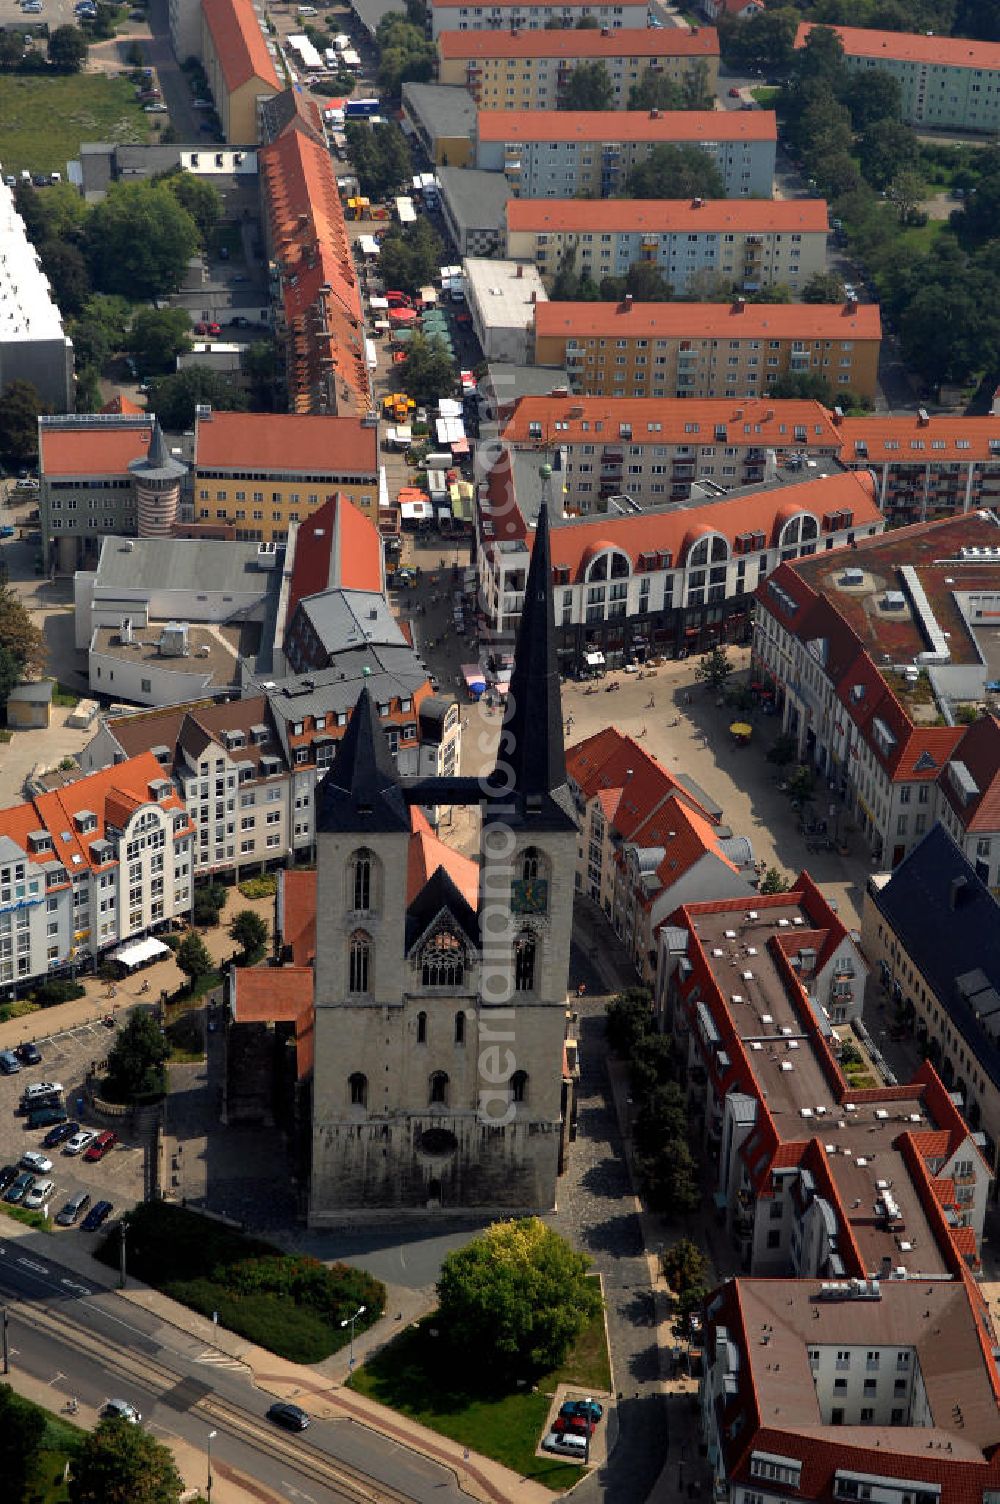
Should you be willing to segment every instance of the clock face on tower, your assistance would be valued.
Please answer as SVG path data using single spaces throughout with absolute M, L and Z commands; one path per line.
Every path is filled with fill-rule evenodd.
M 545 877 L 531 879 L 517 879 L 512 882 L 511 909 L 513 913 L 523 915 L 542 915 L 547 913 L 548 881 Z

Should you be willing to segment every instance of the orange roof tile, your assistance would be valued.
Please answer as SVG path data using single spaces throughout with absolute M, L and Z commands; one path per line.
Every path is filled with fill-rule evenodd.
M 948 777 L 941 777 L 941 789 L 967 831 L 987 833 L 1000 830 L 1000 718 L 988 713 L 968 727 L 954 751 L 954 758 L 964 763 L 973 778 L 977 792 L 966 801 L 960 800 Z
M 150 426 L 57 428 L 41 425 L 40 430 L 40 469 L 47 477 L 62 476 L 119 476 L 127 474 L 129 462 L 146 456 L 151 440 Z
M 195 431 L 195 463 L 198 468 L 264 472 L 305 473 L 343 473 L 374 475 L 377 469 L 377 437 L 375 428 L 363 426 L 359 418 L 265 413 L 213 412 L 209 419 L 198 418 Z
M 508 232 L 580 233 L 593 231 L 655 234 L 703 232 L 708 233 L 828 233 L 828 205 L 823 199 L 745 200 L 723 199 L 608 199 L 601 201 L 577 199 L 511 198 L 505 206 Z
M 377 527 L 347 498 L 336 492 L 298 527 L 286 618 L 290 623 L 299 600 L 332 588 L 380 592 L 383 588 L 382 543 Z
M 973 417 L 956 417 L 933 414 L 925 421 L 915 414 L 884 415 L 873 413 L 862 417 L 845 418 L 837 427 L 843 442 L 843 460 L 848 463 L 895 463 L 899 464 L 992 461 L 1000 466 L 1000 417 L 992 415 Z
M 531 432 L 531 424 L 541 424 L 542 440 L 565 445 L 580 442 L 614 444 L 626 438 L 629 444 L 739 443 L 780 448 L 808 443 L 810 449 L 825 448 L 835 454 L 841 446 L 840 433 L 827 409 L 819 402 L 790 399 L 666 399 L 566 395 L 520 398 L 502 436 L 505 441 L 518 445 L 540 442 Z M 621 433 L 622 425 L 628 425 L 628 434 Z M 724 427 L 725 437 L 716 432 Z M 804 430 L 804 440 L 796 430 Z
M 961 68 L 965 67 L 986 70 L 1000 70 L 1000 43 L 979 41 L 930 33 L 898 32 L 842 26 L 829 27 L 840 36 L 846 56 L 870 59 L 895 60 L 926 65 Z M 796 48 L 804 47 L 812 27 L 810 23 L 800 23 L 795 42 Z
M 615 829 L 625 839 L 638 839 L 637 832 L 648 827 L 668 799 L 682 802 L 702 820 L 711 823 L 711 816 L 682 784 L 633 738 L 611 726 L 566 749 L 567 773 L 577 785 L 585 802 L 598 797 L 609 814 L 613 812 Z M 604 803 L 604 795 L 610 795 L 610 807 Z M 648 844 L 662 844 L 651 840 Z
M 233 1021 L 237 1024 L 256 1023 L 295 1023 L 297 1077 L 300 1081 L 312 1070 L 314 1061 L 315 981 L 313 967 L 293 966 L 234 969 L 232 976 Z
M 674 56 L 719 57 L 718 32 L 712 27 L 705 26 L 687 30 L 674 27 L 650 28 L 624 28 L 606 32 L 596 29 L 547 30 L 541 29 L 464 31 L 445 31 L 437 38 L 441 59 L 547 58 L 646 57 Z
M 287 868 L 279 871 L 279 906 L 282 944 L 291 947 L 293 965 L 306 966 L 314 960 L 316 948 L 316 871 Z
M 273 59 L 268 49 L 260 19 L 250 0 L 202 0 L 202 13 L 211 36 L 227 87 L 232 92 L 255 77 L 263 85 L 276 91 L 281 87 Z
M 535 305 L 535 329 L 537 338 L 625 337 L 661 337 L 700 340 L 715 338 L 766 338 L 782 340 L 879 340 L 881 336 L 880 310 L 877 304 L 800 304 L 702 303 L 556 302 L 546 301 Z
M 672 142 L 678 140 L 704 142 L 735 141 L 775 141 L 777 134 L 775 113 L 761 110 L 751 112 L 700 110 L 617 111 L 613 112 L 540 110 L 479 110 L 476 128 L 479 142 L 618 141 Z
M 443 868 L 473 909 L 478 909 L 479 867 L 476 862 L 448 846 L 435 835 L 426 819 L 418 809 L 411 810 L 412 831 L 408 851 L 407 880 L 407 901 L 412 902 L 439 867 Z

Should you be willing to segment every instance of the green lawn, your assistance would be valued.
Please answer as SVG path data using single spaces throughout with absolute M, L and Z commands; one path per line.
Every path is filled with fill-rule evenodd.
M 758 104 L 765 108 L 770 107 L 781 92 L 778 87 L 770 86 L 758 86 L 750 89 L 750 95 Z
M 535 1455 L 557 1383 L 571 1383 L 589 1391 L 607 1392 L 611 1386 L 603 1313 L 598 1313 L 561 1369 L 539 1378 L 536 1385 L 513 1391 L 491 1389 L 486 1374 L 478 1385 L 471 1382 L 476 1365 L 456 1366 L 453 1358 L 431 1334 L 436 1321 L 433 1315 L 405 1331 L 352 1376 L 350 1386 L 383 1404 L 557 1492 L 567 1489 L 584 1475 L 585 1470 L 554 1458 L 543 1460 Z
M 3 77 L 3 106 L 0 110 L 0 159 L 5 173 L 60 171 L 65 178 L 67 161 L 77 156 L 82 141 L 120 141 L 142 143 L 149 139 L 149 120 L 135 100 L 134 88 L 128 80 L 90 74 L 51 77 L 31 75 L 18 76 L 8 74 Z
M 66 1464 L 76 1453 L 85 1435 L 81 1429 L 37 1406 L 21 1396 L 17 1403 L 28 1410 L 40 1410 L 46 1420 L 40 1451 L 30 1475 L 25 1497 L 32 1504 L 65 1504 L 69 1497 L 68 1486 L 64 1480 Z

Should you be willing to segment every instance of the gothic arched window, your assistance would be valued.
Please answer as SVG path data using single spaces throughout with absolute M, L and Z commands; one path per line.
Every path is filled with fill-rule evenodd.
M 357 912 L 368 912 L 374 908 L 374 874 L 375 860 L 372 852 L 366 848 L 359 848 L 350 858 L 348 899 L 350 908 Z
M 351 1074 L 348 1080 L 351 1105 L 356 1106 L 367 1107 L 368 1101 L 368 1084 L 367 1077 L 362 1073 L 356 1072 Z
M 455 1043 L 460 1045 L 465 1043 L 465 1038 L 466 1018 L 464 1010 L 460 1010 L 455 1014 L 454 1035 Z
M 425 1044 L 427 1039 L 427 1016 L 426 1012 L 422 1011 L 417 1014 L 417 1044 Z
M 423 986 L 434 987 L 460 987 L 464 980 L 465 952 L 461 941 L 449 930 L 439 930 L 424 946 L 421 952 L 421 981 Z
M 367 994 L 370 990 L 373 953 L 371 937 L 362 931 L 357 931 L 351 936 L 349 955 L 349 992 Z
M 515 991 L 520 992 L 534 991 L 536 955 L 536 938 L 530 931 L 521 931 L 514 943 L 514 973 Z
M 509 1081 L 510 1099 L 513 1103 L 524 1103 L 527 1099 L 528 1077 L 527 1073 L 521 1069 L 513 1073 Z
M 429 1078 L 429 1104 L 447 1105 L 449 1081 L 447 1074 L 443 1072 L 435 1072 Z
M 521 863 L 521 876 L 523 881 L 533 881 L 543 874 L 543 860 L 537 848 L 528 846 L 522 854 Z

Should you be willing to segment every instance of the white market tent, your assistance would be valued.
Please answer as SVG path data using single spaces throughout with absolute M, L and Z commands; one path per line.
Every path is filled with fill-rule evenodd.
M 171 953 L 169 947 L 153 937 L 146 937 L 125 943 L 112 953 L 112 959 L 129 969 L 132 969 L 154 959 L 161 959 Z

